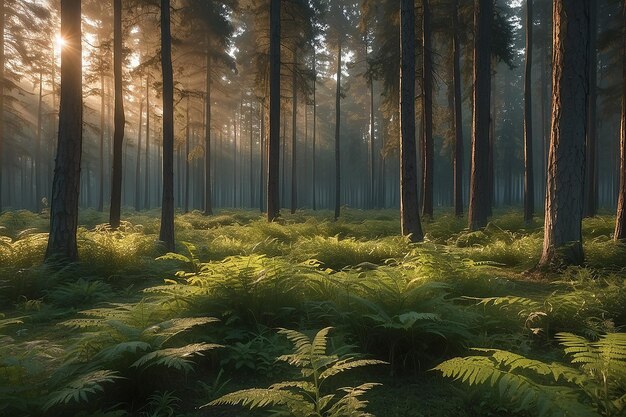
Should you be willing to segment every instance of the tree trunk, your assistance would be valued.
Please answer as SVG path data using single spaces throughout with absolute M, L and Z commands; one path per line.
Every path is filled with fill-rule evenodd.
M 150 110 L 150 88 L 149 86 L 150 76 L 148 73 L 146 81 L 146 137 L 145 160 L 145 167 L 144 194 L 144 209 L 149 210 L 151 205 L 150 198 L 150 175 L 151 177 L 150 168 Z
M 104 165 L 105 143 L 105 112 L 106 106 L 105 93 L 104 74 L 100 73 L 100 93 L 101 95 L 100 112 L 99 151 L 99 186 L 98 209 L 99 213 L 104 211 L 104 185 L 105 169 Z
M 423 234 L 420 220 L 417 194 L 418 184 L 417 154 L 416 149 L 415 128 L 415 8 L 413 0 L 401 0 L 401 53 L 400 96 L 400 126 L 401 130 L 400 151 L 401 200 L 400 204 L 401 224 L 402 234 L 409 237 L 412 242 L 418 242 L 423 240 Z
M 469 228 L 473 231 L 486 227 L 490 206 L 489 174 L 490 132 L 491 60 L 491 30 L 493 11 L 493 0 L 475 0 L 474 13 L 475 30 L 474 45 L 474 80 L 473 103 L 472 162 L 470 188 L 469 221 Z
M 61 54 L 61 97 L 59 121 L 59 136 L 53 181 L 50 214 L 50 231 L 46 255 L 46 259 L 52 261 L 59 260 L 72 262 L 78 260 L 78 252 L 76 236 L 78 223 L 78 212 L 80 185 L 80 174 L 82 150 L 82 113 L 83 109 L 82 86 L 81 0 L 61 0 L 61 35 L 66 42 Z
M 342 40 L 340 35 L 338 42 L 338 47 L 337 70 L 336 77 L 337 81 L 336 88 L 335 105 L 336 103 L 335 114 L 336 118 L 335 122 L 335 194 L 334 219 L 337 220 L 340 215 L 341 193 L 341 153 L 340 155 L 341 148 L 340 144 L 341 100 L 341 85 L 342 63 Z
M 135 209 L 138 213 L 141 209 L 140 195 L 141 193 L 141 151 L 143 120 L 143 100 L 140 99 L 139 117 L 138 136 L 137 145 L 135 181 Z
M 190 108 L 190 97 L 191 96 L 187 95 L 186 112 L 186 128 L 185 147 L 184 158 L 185 166 L 184 189 L 184 213 L 189 213 L 190 189 L 190 168 L 189 157 L 190 151 L 191 139 Z
M 453 15 L 453 66 L 454 100 L 454 131 L 455 135 L 454 152 L 454 203 L 455 215 L 459 217 L 463 215 L 464 206 L 463 197 L 463 161 L 464 157 L 463 134 L 461 76 L 460 59 L 461 49 L 459 27 L 459 1 L 455 0 Z
M 122 29 L 122 0 L 114 0 L 114 81 L 115 87 L 114 138 L 112 176 L 110 215 L 110 224 L 113 229 L 117 229 L 120 225 L 121 213 L 122 183 L 122 170 L 123 146 L 125 121 L 122 78 L 123 52 Z
M 174 106 L 173 102 L 174 96 L 173 74 L 171 52 L 170 5 L 170 0 L 161 0 L 161 53 L 163 84 L 163 174 L 162 197 L 162 208 L 160 232 L 160 239 L 165 245 L 166 250 L 170 252 L 175 251 L 174 227 Z
M 5 80 L 5 18 L 6 20 L 5 11 L 5 0 L 0 0 L 0 213 L 2 213 L 4 201 L 3 200 L 3 168 L 6 166 L 3 148 L 4 146 L 5 104 L 4 90 Z
M 625 31 L 622 37 L 622 87 L 622 99 L 620 145 L 620 184 L 618 204 L 615 233 L 614 237 L 616 241 L 621 241 L 626 240 L 626 24 L 621 29 Z M 623 16 L 626 20 L 626 0 L 623 7 Z
M 204 215 L 208 216 L 213 214 L 212 189 L 211 166 L 211 139 L 212 105 L 211 86 L 212 82 L 211 75 L 211 61 L 210 50 L 208 44 L 208 35 L 207 37 L 206 66 L 206 92 L 205 115 L 205 128 L 204 161 L 205 178 L 204 179 Z
M 259 173 L 259 209 L 262 214 L 264 211 L 264 187 L 266 175 L 265 168 L 264 160 L 265 156 L 265 140 L 266 136 L 265 129 L 265 99 L 260 103 L 260 113 L 261 111 L 260 120 L 260 127 L 259 156 L 260 154 L 259 161 L 260 168 Z
M 527 223 L 532 222 L 534 215 L 534 189 L 533 150 L 532 97 L 532 72 L 533 38 L 532 34 L 533 30 L 533 0 L 527 0 L 526 23 L 526 54 L 525 73 L 524 96 L 524 160 L 525 166 L 524 189 L 524 218 Z
M 270 5 L 270 104 L 269 127 L 268 162 L 268 189 L 267 193 L 268 199 L 267 213 L 269 222 L 273 222 L 279 217 L 280 213 L 279 183 L 280 169 L 279 163 L 280 159 L 280 124 L 281 114 L 280 103 L 281 87 L 280 83 L 281 57 L 280 43 L 281 39 L 281 4 L 280 0 L 271 0 Z
M 313 85 L 313 127 L 312 150 L 312 207 L 315 212 L 317 209 L 317 192 L 316 188 L 317 184 L 316 160 L 316 156 L 317 124 L 316 125 L 317 117 L 317 105 L 316 101 L 317 83 L 316 60 L 316 54 L 314 50 L 313 55 L 313 78 L 314 76 Z
M 545 221 L 545 231 L 543 253 L 538 266 L 542 269 L 551 269 L 570 264 L 582 265 L 584 261 L 582 242 L 582 221 L 584 192 L 581 186 L 584 182 L 585 160 L 585 136 L 587 120 L 587 106 L 589 58 L 589 0 L 555 0 L 553 13 L 554 31 L 553 49 L 554 53 L 553 75 L 552 132 L 548 166 L 547 191 Z
M 37 137 L 35 155 L 35 169 L 34 173 L 35 187 L 35 208 L 38 213 L 41 210 L 42 192 L 42 184 L 41 186 L 43 160 L 42 153 L 42 140 L 43 118 L 43 72 L 41 70 L 39 80 L 38 108 L 37 117 Z
M 294 61 L 292 73 L 292 145 L 291 154 L 292 158 L 291 169 L 291 214 L 295 214 L 297 207 L 297 172 L 296 168 L 297 160 L 297 89 L 297 64 L 298 60 L 297 51 L 294 54 Z
M 597 120 L 596 116 L 597 112 L 597 68 L 598 64 L 597 53 L 597 2 L 591 2 L 590 9 L 589 64 L 589 86 L 588 109 L 588 118 L 586 144 L 587 160 L 586 172 L 585 208 L 584 213 L 586 217 L 594 217 L 597 213 L 598 186 L 597 169 Z
M 422 0 L 423 28 L 423 93 L 422 97 L 423 101 L 423 128 L 424 152 L 423 159 L 424 163 L 423 172 L 423 179 L 422 212 L 424 217 L 433 218 L 434 168 L 433 118 L 433 79 L 432 56 L 432 43 L 431 14 L 429 4 L 430 0 Z

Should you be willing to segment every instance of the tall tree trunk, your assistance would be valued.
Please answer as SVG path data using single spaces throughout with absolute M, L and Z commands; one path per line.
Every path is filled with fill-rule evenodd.
M 105 168 L 104 164 L 105 146 L 105 111 L 106 107 L 104 73 L 100 73 L 100 95 L 101 100 L 100 107 L 100 119 L 99 142 L 99 185 L 98 208 L 99 213 L 104 211 L 104 186 Z
M 400 86 L 400 160 L 401 194 L 400 209 L 402 234 L 409 237 L 414 242 L 423 241 L 423 234 L 420 220 L 417 194 L 418 184 L 417 154 L 416 149 L 415 128 L 415 8 L 413 0 L 401 0 L 401 63 Z
M 586 168 L 585 208 L 584 213 L 586 217 L 594 217 L 597 213 L 598 190 L 597 165 L 597 120 L 596 116 L 597 112 L 597 69 L 598 65 L 597 48 L 597 1 L 592 1 L 590 7 L 590 23 L 589 46 L 589 86 L 587 135 L 586 140 L 587 163 Z
M 143 100 L 140 99 L 139 117 L 138 134 L 137 146 L 135 178 L 135 209 L 138 213 L 141 209 L 141 201 L 140 197 L 141 193 L 141 180 L 140 182 L 141 174 L 141 148 L 143 132 L 142 133 L 143 123 Z
M 212 189 L 211 164 L 211 141 L 212 105 L 211 86 L 212 82 L 211 71 L 211 60 L 210 49 L 208 45 L 209 38 L 207 34 L 206 68 L 206 92 L 205 115 L 205 133 L 204 156 L 204 168 L 205 172 L 204 179 L 204 215 L 208 216 L 213 214 Z
M 429 0 L 422 0 L 423 30 L 423 96 L 423 134 L 424 152 L 423 159 L 424 163 L 423 170 L 423 179 L 422 212 L 424 217 L 433 218 L 434 170 L 433 116 L 433 79 L 432 56 L 432 39 L 431 16 Z
M 297 172 L 296 168 L 297 158 L 297 64 L 298 60 L 297 51 L 294 54 L 294 61 L 292 73 L 292 145 L 291 154 L 292 158 L 291 169 L 291 214 L 295 214 L 297 207 Z
M 248 165 L 249 171 L 249 179 L 250 197 L 250 201 L 249 206 L 251 209 L 254 205 L 254 181 L 253 158 L 253 144 L 254 140 L 253 127 L 253 101 L 249 101 L 249 105 L 249 161 Z
M 268 189 L 267 193 L 268 199 L 267 213 L 269 223 L 274 221 L 280 216 L 280 207 L 279 184 L 280 168 L 279 164 L 280 158 L 280 121 L 281 117 L 280 100 L 280 80 L 281 52 L 280 48 L 281 36 L 281 4 L 280 0 L 270 0 L 270 104 L 269 127 L 268 162 Z
M 580 184 L 584 184 L 585 160 L 585 136 L 587 120 L 587 106 L 589 58 L 589 9 L 590 5 L 588 0 L 555 0 L 553 14 L 554 29 L 553 52 L 554 50 L 553 76 L 552 133 L 548 167 L 544 246 L 539 268 L 557 268 L 569 264 L 582 265 L 584 261 L 582 242 L 582 221 L 584 192 Z
M 38 213 L 41 210 L 42 192 L 42 185 L 41 185 L 43 161 L 42 152 L 42 140 L 43 118 L 43 72 L 41 70 L 39 80 L 38 108 L 37 117 L 37 137 L 35 155 L 35 169 L 34 173 L 35 187 L 35 208 Z
M 453 66 L 454 100 L 454 130 L 455 134 L 454 153 L 454 207 L 456 216 L 462 216 L 464 208 L 463 195 L 463 161 L 464 157 L 463 134 L 461 76 L 460 59 L 461 49 L 459 27 L 459 1 L 455 0 L 453 15 Z
M 186 112 L 186 128 L 185 147 L 184 158 L 185 166 L 184 189 L 184 212 L 187 213 L 189 212 L 190 191 L 190 165 L 189 160 L 191 136 L 190 121 L 190 97 L 191 96 L 187 95 Z
M 175 251 L 174 225 L 174 106 L 173 102 L 174 96 L 173 71 L 172 65 L 171 52 L 170 5 L 170 0 L 161 0 L 161 53 L 163 84 L 163 166 L 162 207 L 160 234 L 160 239 L 165 245 L 166 250 L 170 252 Z
M 114 124 L 114 138 L 113 155 L 112 176 L 110 218 L 110 224 L 113 229 L 117 229 L 120 225 L 121 215 L 122 181 L 122 171 L 123 145 L 125 124 L 125 120 L 122 79 L 123 75 L 122 69 L 123 61 L 122 20 L 122 0 L 114 0 L 114 77 L 115 101 Z
M 149 210 L 151 205 L 150 200 L 150 179 L 151 175 L 150 170 L 150 110 L 151 112 L 150 103 L 150 74 L 147 74 L 146 85 L 146 137 L 145 160 L 145 166 L 144 193 L 144 209 Z
M 525 165 L 524 188 L 524 218 L 526 222 L 531 222 L 534 216 L 534 194 L 533 145 L 532 102 L 532 75 L 533 35 L 533 0 L 527 0 L 526 23 L 526 54 L 525 73 L 524 96 L 524 161 Z
M 259 173 L 259 209 L 262 214 L 264 211 L 264 190 L 266 174 L 264 161 L 265 155 L 266 132 L 265 131 L 265 98 L 260 104 L 260 125 L 259 156 L 259 164 L 260 168 Z
M 493 13 L 493 0 L 475 0 L 474 7 L 475 34 L 474 41 L 474 80 L 473 103 L 472 160 L 470 188 L 469 221 L 469 228 L 474 231 L 486 227 L 490 206 L 489 174 L 490 132 L 491 68 L 491 29 Z
M 78 253 L 76 236 L 78 223 L 78 213 L 82 148 L 82 113 L 83 109 L 82 86 L 81 0 L 61 0 L 61 35 L 66 42 L 61 54 L 61 93 L 58 146 L 53 181 L 50 214 L 50 231 L 46 256 L 47 260 L 77 261 Z
M 335 124 L 335 191 L 334 214 L 334 219 L 337 220 L 340 215 L 341 193 L 341 153 L 340 155 L 341 148 L 340 144 L 341 100 L 341 85 L 342 63 L 342 39 L 340 34 L 338 41 L 338 48 L 337 69 L 336 78 L 337 82 L 335 100 L 336 107 L 335 108 L 335 117 L 336 115 Z
M 5 80 L 5 18 L 6 20 L 5 11 L 5 0 L 0 0 L 0 213 L 2 213 L 4 201 L 3 200 L 3 170 L 6 165 L 5 160 L 3 146 L 4 148 L 5 104 L 4 90 Z
M 626 240 L 626 23 L 621 29 L 625 32 L 622 36 L 622 101 L 621 120 L 620 143 L 620 183 L 618 204 L 616 221 L 616 225 L 614 237 L 616 241 L 621 241 Z M 626 19 L 626 0 L 623 6 L 623 23 Z
M 313 126 L 312 149 L 312 206 L 314 211 L 318 210 L 317 209 L 317 189 L 316 191 L 317 184 L 316 159 L 317 121 L 317 104 L 316 100 L 317 88 L 317 81 L 316 58 L 316 53 L 314 50 L 313 55 L 313 78 L 314 76 L 313 85 Z

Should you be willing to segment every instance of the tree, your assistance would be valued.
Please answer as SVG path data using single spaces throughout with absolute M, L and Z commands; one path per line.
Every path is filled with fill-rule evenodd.
M 279 181 L 280 171 L 279 165 L 280 157 L 280 125 L 281 115 L 280 102 L 281 88 L 280 81 L 281 77 L 280 73 L 281 69 L 281 52 L 280 48 L 281 36 L 281 4 L 280 0 L 270 0 L 270 50 L 269 65 L 270 69 L 269 130 L 268 157 L 268 181 L 267 196 L 268 200 L 267 211 L 268 221 L 273 222 L 279 217 L 280 213 Z
M 401 142 L 400 140 L 401 198 L 400 210 L 401 214 L 401 228 L 404 236 L 409 236 L 412 242 L 423 241 L 423 234 L 420 220 L 417 194 L 418 184 L 417 156 L 415 138 L 415 32 L 415 8 L 413 0 L 402 0 L 400 5 L 401 31 L 400 108 Z
M 58 144 L 53 181 L 50 211 L 50 231 L 46 256 L 46 260 L 77 261 L 78 253 L 76 235 L 77 231 L 82 147 L 82 113 L 83 109 L 82 84 L 81 0 L 61 0 L 61 36 L 65 43 L 61 55 L 61 89 Z
M 433 130 L 433 79 L 432 56 L 432 30 L 430 4 L 430 0 L 422 0 L 422 12 L 423 22 L 422 26 L 423 52 L 423 90 L 422 95 L 423 129 L 423 153 L 422 158 L 423 162 L 422 211 L 424 217 L 428 217 L 432 219 L 433 215 L 434 173 L 434 153 Z
M 527 0 L 526 19 L 526 40 L 524 98 L 524 169 L 525 173 L 524 180 L 524 218 L 526 222 L 531 222 L 534 216 L 534 183 L 533 160 L 533 143 L 532 104 L 532 86 L 533 26 L 533 0 Z
M 174 224 L 174 89 L 171 50 L 172 43 L 170 17 L 170 0 L 161 0 L 161 60 L 163 84 L 163 90 L 162 94 L 163 104 L 162 129 L 163 139 L 163 171 L 162 206 L 160 232 L 160 239 L 165 245 L 166 250 L 171 252 L 175 251 Z
M 589 86 L 588 109 L 587 116 L 588 118 L 586 142 L 586 159 L 587 163 L 585 172 L 586 174 L 585 182 L 586 186 L 585 195 L 585 206 L 584 213 L 586 217 L 594 217 L 597 213 L 598 188 L 597 153 L 598 142 L 597 127 L 597 76 L 598 64 L 597 41 L 597 19 L 598 1 L 593 1 L 590 6 L 590 21 L 589 52 Z
M 614 237 L 616 241 L 621 241 L 626 240 L 626 25 L 623 25 L 622 44 L 622 87 L 621 118 L 620 141 L 620 187 L 615 232 Z M 623 10 L 623 16 L 626 16 L 626 1 L 624 1 Z
M 473 69 L 473 104 L 474 108 L 473 115 L 470 193 L 469 216 L 469 228 L 474 231 L 486 226 L 491 204 L 490 197 L 489 168 L 490 138 L 491 64 L 491 31 L 493 15 L 493 0 L 474 0 L 474 13 L 475 31 L 473 52 L 474 56 Z
M 461 74 L 460 57 L 461 53 L 459 21 L 459 0 L 455 0 L 453 6 L 452 14 L 453 22 L 453 78 L 454 100 L 454 115 L 453 119 L 454 131 L 454 192 L 454 207 L 456 216 L 462 216 L 463 212 L 463 160 L 464 156 L 463 135 L 462 97 L 461 88 Z
M 584 192 L 581 186 L 584 182 L 585 162 L 585 136 L 587 125 L 587 106 L 589 58 L 589 11 L 590 3 L 586 0 L 556 0 L 554 4 L 554 13 L 553 49 L 554 53 L 553 74 L 552 134 L 548 164 L 544 243 L 542 256 L 538 266 L 542 269 L 551 269 L 570 264 L 581 265 L 584 261 L 582 242 L 582 223 Z
M 110 224 L 113 229 L 117 229 L 120 225 L 121 215 L 122 181 L 122 175 L 123 145 L 125 125 L 125 119 L 123 91 L 123 75 L 122 68 L 123 62 L 122 15 L 122 0 L 114 0 L 114 47 L 113 51 L 114 61 L 114 87 L 115 95 L 113 157 L 111 191 L 110 216 Z

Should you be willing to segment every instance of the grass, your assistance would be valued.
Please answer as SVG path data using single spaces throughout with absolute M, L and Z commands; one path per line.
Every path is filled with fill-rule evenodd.
M 473 346 L 506 349 L 551 360 L 559 359 L 553 335 L 566 331 L 593 338 L 626 325 L 626 247 L 610 240 L 614 220 L 606 215 L 584 221 L 587 268 L 573 268 L 540 280 L 523 275 L 540 257 L 543 235 L 540 221 L 527 226 L 519 213 L 499 212 L 484 231 L 469 233 L 463 220 L 443 212 L 424 224 L 426 243 L 415 245 L 398 236 L 399 224 L 397 212 L 347 210 L 340 221 L 332 221 L 332 212 L 302 212 L 282 217 L 279 223 L 269 224 L 255 211 L 231 210 L 207 217 L 198 212 L 176 215 L 179 255 L 165 257 L 158 241 L 158 212 L 125 213 L 125 222 L 117 232 L 106 228 L 106 215 L 90 210 L 81 212 L 79 238 L 80 262 L 57 271 L 42 264 L 48 220 L 45 214 L 7 212 L 0 217 L 0 415 L 39 415 L 48 403 L 47 415 L 156 415 L 207 416 L 232 415 L 231 410 L 219 408 L 199 411 L 195 408 L 231 391 L 288 380 L 289 370 L 276 365 L 275 359 L 289 352 L 289 344 L 275 331 L 278 327 L 312 332 L 328 326 L 336 327 L 331 346 L 391 363 L 385 370 L 359 371 L 354 379 L 384 382 L 368 394 L 370 412 L 379 416 L 448 416 L 510 415 L 514 412 L 489 392 L 461 392 L 427 370 Z M 209 316 L 212 325 L 193 325 Z M 149 354 L 144 367 L 132 365 Z M 207 349 L 217 343 L 223 348 Z M 344 386 L 357 384 L 348 379 Z

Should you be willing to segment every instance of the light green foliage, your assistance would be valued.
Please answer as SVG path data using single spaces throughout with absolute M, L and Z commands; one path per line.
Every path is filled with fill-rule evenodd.
M 294 345 L 293 354 L 283 355 L 279 359 L 299 369 L 302 378 L 298 380 L 281 382 L 273 385 L 266 389 L 249 389 L 227 394 L 206 405 L 241 405 L 250 409 L 276 406 L 288 411 L 292 417 L 312 417 L 316 416 L 335 417 L 366 417 L 373 416 L 365 411 L 367 402 L 361 399 L 366 392 L 379 384 L 367 383 L 355 387 L 341 388 L 334 394 L 323 394 L 322 387 L 329 379 L 348 370 L 364 366 L 384 364 L 383 361 L 351 358 L 340 358 L 337 354 L 327 354 L 329 339 L 328 334 L 332 328 L 321 329 L 312 339 L 303 333 L 292 330 L 283 329 L 279 332 L 287 337 Z
M 604 335 L 598 341 L 594 342 L 570 333 L 558 333 L 557 338 L 571 359 L 571 366 L 554 362 L 550 363 L 528 358 L 511 352 L 494 349 L 474 349 L 484 355 L 450 359 L 434 368 L 446 376 L 470 385 L 485 385 L 497 391 L 499 395 L 515 404 L 515 411 L 532 411 L 540 416 L 595 416 L 599 414 L 609 416 L 621 415 L 626 405 L 626 333 L 616 333 Z
M 88 394 L 94 394 L 98 392 L 104 392 L 103 384 L 111 383 L 120 378 L 116 372 L 105 370 L 99 370 L 85 374 L 70 382 L 63 388 L 50 394 L 49 399 L 44 405 L 42 409 L 47 410 L 59 404 L 67 404 L 71 402 L 77 403 L 82 402 L 88 402 Z

